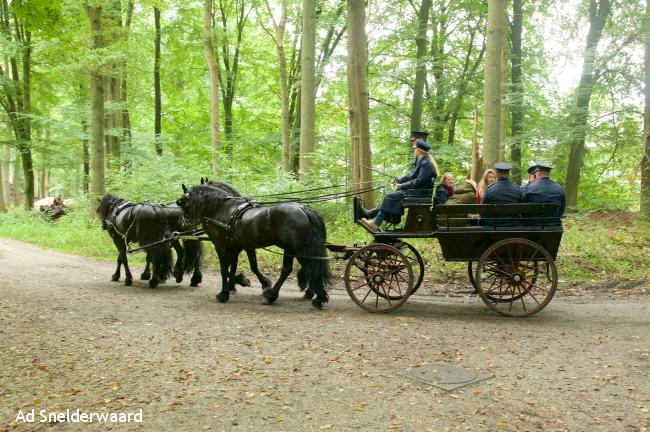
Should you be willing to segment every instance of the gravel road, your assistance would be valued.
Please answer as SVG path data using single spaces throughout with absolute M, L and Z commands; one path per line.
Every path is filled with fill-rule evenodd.
M 275 305 L 263 306 L 259 287 L 241 289 L 225 304 L 216 303 L 217 274 L 207 273 L 200 288 L 168 282 L 153 290 L 137 279 L 130 288 L 109 280 L 115 264 L 45 250 L 13 240 L 0 239 L 0 431 L 54 430 L 239 431 L 393 431 L 650 431 L 650 294 L 616 298 L 593 296 L 586 300 L 559 293 L 545 310 L 528 319 L 508 319 L 495 315 L 476 297 L 413 296 L 401 309 L 389 315 L 369 314 L 356 306 L 339 287 L 323 311 L 317 311 L 301 298 L 296 286 L 288 281 Z M 406 369 L 443 362 L 486 373 L 492 378 L 454 391 L 446 391 L 405 378 Z M 40 414 L 66 413 L 66 409 L 83 413 L 142 413 L 142 423 L 40 423 Z M 35 412 L 35 422 L 16 421 L 17 416 Z

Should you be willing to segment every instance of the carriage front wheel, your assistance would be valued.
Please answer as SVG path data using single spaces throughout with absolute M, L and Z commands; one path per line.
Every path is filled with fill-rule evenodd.
M 398 249 L 388 244 L 375 243 L 364 247 L 355 252 L 348 261 L 344 277 L 346 290 L 353 301 L 362 308 L 371 312 L 390 312 L 402 306 L 413 291 L 414 283 L 414 275 L 410 260 Z
M 515 238 L 502 240 L 493 244 L 482 255 L 477 264 L 475 281 L 477 290 L 485 303 L 494 311 L 504 316 L 521 317 L 529 316 L 543 309 L 551 300 L 556 290 L 558 278 L 555 262 L 549 252 L 537 243 L 524 239 Z

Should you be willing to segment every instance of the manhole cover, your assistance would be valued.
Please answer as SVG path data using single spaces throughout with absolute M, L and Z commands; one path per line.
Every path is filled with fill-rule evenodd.
M 447 390 L 453 390 L 490 378 L 491 376 L 478 371 L 470 370 L 455 365 L 444 363 L 436 363 L 408 370 L 404 374 L 404 376 L 425 384 L 429 384 Z

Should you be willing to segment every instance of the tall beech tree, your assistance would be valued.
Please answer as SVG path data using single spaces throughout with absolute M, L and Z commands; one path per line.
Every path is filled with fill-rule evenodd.
M 422 0 L 419 8 L 417 12 L 416 54 L 415 65 L 415 80 L 413 90 L 410 125 L 411 130 L 422 130 L 422 117 L 424 93 L 424 87 L 426 83 L 428 52 L 428 42 L 427 33 L 432 0 Z
M 350 132 L 352 153 L 352 174 L 353 190 L 357 192 L 372 187 L 371 159 L 369 129 L 369 107 L 367 77 L 368 73 L 368 55 L 367 48 L 365 0 L 347 0 L 348 16 L 348 96 Z M 359 193 L 367 206 L 373 207 L 373 197 L 371 192 Z
M 503 36 L 505 29 L 505 0 L 488 0 L 487 42 L 486 46 L 485 63 L 483 120 L 483 158 L 487 167 L 498 161 L 499 155 L 501 123 L 501 86 L 503 81 L 501 64 Z
M 90 77 L 91 110 L 90 129 L 90 204 L 89 212 L 91 217 L 95 217 L 95 212 L 96 208 L 95 199 L 105 194 L 105 160 L 104 145 L 103 141 L 104 135 L 103 127 L 104 123 L 104 78 L 102 72 L 102 66 L 99 62 L 91 66 Z M 92 37 L 92 49 L 99 52 L 104 46 L 104 42 L 102 24 L 102 8 L 93 4 L 87 4 L 85 7 L 86 14 L 89 20 Z
M 162 111 L 161 88 L 160 68 L 161 56 L 161 19 L 160 8 L 154 5 L 155 40 L 154 43 L 154 97 L 155 101 L 154 124 L 155 148 L 157 155 L 162 155 L 163 151 L 161 136 L 162 128 L 161 121 Z
M 203 28 L 204 50 L 208 67 L 210 79 L 210 125 L 211 139 L 212 161 L 212 172 L 216 175 L 218 168 L 218 160 L 220 148 L 220 123 L 219 100 L 219 73 L 218 60 L 214 49 L 213 38 L 213 0 L 204 0 Z
M 299 171 L 303 173 L 309 173 L 311 166 L 311 153 L 314 149 L 315 133 L 315 99 L 316 95 L 315 80 L 315 55 L 316 33 L 316 0 L 303 0 L 303 13 L 301 47 L 300 100 L 300 156 Z
M 522 67 L 522 29 L 523 25 L 522 0 L 512 0 L 513 14 L 513 18 L 511 26 L 511 41 L 512 45 L 511 64 L 511 75 L 512 77 L 510 98 L 511 124 L 512 141 L 511 150 L 511 159 L 513 166 L 513 181 L 516 183 L 521 183 L 521 147 L 523 128 L 524 109 L 523 104 Z
M 644 98 L 645 100 L 643 126 L 643 153 L 640 166 L 641 175 L 640 209 L 642 215 L 650 220 L 650 0 L 646 0 L 646 12 L 643 21 L 644 69 L 645 74 L 644 79 Z
M 580 175 L 583 163 L 585 140 L 590 101 L 593 89 L 597 79 L 597 74 L 594 68 L 598 53 L 597 48 L 602 36 L 605 24 L 610 12 L 613 0 L 589 0 L 589 29 L 583 56 L 582 70 L 574 104 L 570 115 L 569 126 L 571 131 L 570 146 L 570 154 L 567 168 L 566 181 L 567 206 L 575 207 L 577 203 Z

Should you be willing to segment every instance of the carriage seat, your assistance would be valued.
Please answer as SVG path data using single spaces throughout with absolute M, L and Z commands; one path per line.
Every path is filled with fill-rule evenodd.
M 553 224 L 552 221 L 557 219 L 557 204 L 539 204 L 521 203 L 519 204 L 479 204 L 445 205 L 434 206 L 432 212 L 433 221 L 437 229 L 446 231 L 467 230 L 486 230 L 509 231 L 523 230 L 528 231 L 561 229 L 561 225 Z

